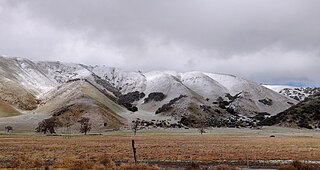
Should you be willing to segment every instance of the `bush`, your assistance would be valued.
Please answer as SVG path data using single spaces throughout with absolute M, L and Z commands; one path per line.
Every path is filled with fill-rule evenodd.
M 195 163 L 193 163 L 187 167 L 186 170 L 201 170 L 200 165 Z

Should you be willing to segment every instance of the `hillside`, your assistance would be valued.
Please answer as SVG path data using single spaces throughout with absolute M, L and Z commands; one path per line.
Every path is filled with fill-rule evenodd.
M 0 118 L 3 117 L 7 117 L 16 116 L 20 114 L 19 111 L 18 111 L 14 108 L 7 104 L 1 101 L 0 102 Z
M 267 118 L 258 124 L 263 125 L 277 125 L 291 127 L 296 127 L 312 129 L 315 128 L 320 128 L 320 93 L 316 94 L 308 97 L 303 101 L 292 107 L 274 116 Z
M 125 109 L 113 103 L 107 96 L 100 92 L 97 88 L 93 86 L 85 80 L 79 80 L 77 81 L 69 82 L 51 90 L 42 96 L 40 99 L 42 101 L 39 106 L 35 111 L 38 113 L 42 113 L 58 117 L 63 124 L 69 123 L 74 124 L 82 117 L 89 117 L 94 124 L 94 127 L 99 128 L 119 128 L 125 124 L 124 119 L 116 113 L 125 112 Z M 65 121 L 68 119 L 69 122 Z
M 320 88 L 318 87 L 296 87 L 288 86 L 270 85 L 263 85 L 266 87 L 279 93 L 294 99 L 298 101 L 302 101 L 307 97 L 311 95 L 313 95 L 317 93 L 320 93 Z
M 36 108 L 39 102 L 39 101 L 33 92 L 22 86 L 19 81 L 14 81 L 1 78 L 0 85 L 0 100 L 14 107 L 24 110 L 32 110 Z
M 96 125 L 94 129 L 104 129 L 130 126 L 133 120 L 139 119 L 152 127 L 159 126 L 163 127 L 188 126 L 192 127 L 207 126 L 225 126 L 229 127 L 254 126 L 262 115 L 274 115 L 287 109 L 298 102 L 297 101 L 253 82 L 237 76 L 199 72 L 188 72 L 182 73 L 167 71 L 135 72 L 104 66 L 88 66 L 81 64 L 54 62 L 37 62 L 26 59 L 0 57 L 0 87 L 1 98 L 6 105 L 21 109 L 23 114 L 19 116 L 6 118 L 0 118 L 0 124 L 11 122 L 22 124 L 28 124 L 28 127 L 33 127 L 41 120 L 58 114 L 61 122 L 70 121 L 69 113 L 77 113 L 72 119 L 73 123 L 82 116 L 90 117 L 91 121 Z

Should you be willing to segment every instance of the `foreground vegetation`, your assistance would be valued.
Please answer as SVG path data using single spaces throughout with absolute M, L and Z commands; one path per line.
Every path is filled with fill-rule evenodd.
M 147 162 L 151 160 L 162 161 L 160 160 L 181 161 L 203 161 L 208 162 L 216 160 L 237 160 L 241 161 L 252 160 L 320 160 L 320 135 L 316 134 L 308 136 L 290 135 L 286 135 L 271 137 L 266 135 L 242 134 L 222 134 L 206 133 L 202 135 L 199 133 L 164 133 L 160 132 L 156 133 L 139 133 L 135 136 L 128 132 L 114 132 L 101 135 L 91 135 L 55 136 L 51 136 L 31 134 L 4 134 L 0 135 L 0 167 L 20 166 L 29 166 L 33 165 L 35 167 L 50 163 L 50 166 L 65 168 L 75 165 L 80 166 L 89 166 L 89 169 L 98 166 L 102 167 L 106 161 L 112 164 L 115 162 L 126 162 L 117 168 L 128 166 L 148 166 L 146 165 L 133 165 L 129 163 L 133 161 L 131 141 L 134 138 L 136 144 L 138 160 Z

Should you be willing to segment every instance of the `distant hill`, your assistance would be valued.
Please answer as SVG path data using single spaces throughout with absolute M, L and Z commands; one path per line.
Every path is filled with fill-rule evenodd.
M 315 128 L 320 128 L 320 93 L 318 93 L 308 97 L 303 101 L 276 115 L 265 119 L 258 124 L 261 125 L 277 125 L 291 127 L 296 127 L 312 129 Z
M 311 95 L 313 95 L 317 93 L 320 93 L 320 88 L 318 87 L 295 87 L 289 86 L 271 85 L 264 85 L 264 86 L 277 92 L 284 95 L 294 99 L 298 101 L 302 101 L 307 97 Z

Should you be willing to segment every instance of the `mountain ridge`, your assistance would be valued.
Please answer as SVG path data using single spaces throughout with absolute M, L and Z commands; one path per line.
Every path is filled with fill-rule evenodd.
M 254 117 L 261 113 L 267 113 L 270 115 L 274 115 L 288 108 L 297 103 L 297 101 L 271 90 L 256 83 L 237 76 L 222 74 L 218 74 L 195 71 L 182 73 L 169 71 L 133 72 L 120 70 L 122 69 L 103 66 L 87 66 L 82 64 L 78 64 L 57 62 L 34 62 L 29 59 L 0 57 L 0 82 L 12 81 L 13 86 L 2 86 L 8 89 L 17 87 L 30 93 L 36 102 L 29 110 L 25 110 L 23 116 L 27 116 L 34 112 L 38 113 L 44 102 L 46 97 L 56 100 L 64 94 L 71 95 L 77 94 L 83 97 L 93 91 L 98 94 L 85 103 L 81 100 L 76 100 L 76 96 L 71 97 L 70 101 L 74 101 L 74 106 L 81 107 L 81 105 L 91 106 L 96 105 L 99 109 L 94 109 L 98 112 L 106 114 L 103 110 L 109 110 L 114 107 L 120 108 L 107 114 L 120 119 L 113 119 L 116 123 L 108 122 L 107 124 L 117 124 L 117 126 L 96 127 L 97 129 L 118 128 L 121 123 L 124 126 L 130 126 L 131 122 L 137 119 L 149 121 L 156 120 L 170 120 L 166 124 L 181 123 L 183 119 L 186 124 L 193 126 L 199 126 L 202 124 L 208 126 L 247 126 L 243 124 L 255 125 L 257 120 Z M 57 111 L 60 108 L 69 108 L 66 100 L 55 107 Z M 150 94 L 157 96 L 163 96 L 155 100 L 145 101 Z M 40 113 L 45 117 L 49 117 L 53 115 L 51 111 L 44 113 Z M 100 97 L 109 102 L 101 105 Z M 19 119 L 19 116 L 10 118 L 10 120 Z M 12 106 L 14 102 L 8 103 L 8 100 L 3 100 Z M 0 124 L 5 122 L 5 119 L 0 120 Z M 5 90 L 0 90 L 1 94 L 4 94 Z M 53 106 L 49 104 L 45 107 L 49 108 Z M 81 90 L 73 88 L 79 86 Z M 93 115 L 91 120 L 96 120 Z M 219 121 L 226 122 L 221 124 Z M 62 89 L 61 93 L 57 93 Z

